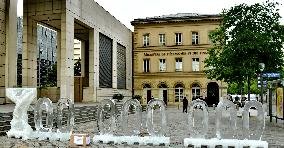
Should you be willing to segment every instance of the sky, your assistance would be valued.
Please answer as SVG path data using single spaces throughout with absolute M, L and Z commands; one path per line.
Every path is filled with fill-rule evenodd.
M 243 3 L 250 4 L 258 3 L 262 3 L 267 0 L 94 0 L 101 6 L 127 27 L 133 31 L 133 27 L 130 22 L 138 18 L 143 18 L 157 16 L 172 14 L 181 13 L 189 13 L 210 14 L 219 14 L 223 8 L 228 9 L 233 6 Z M 279 12 L 282 17 L 280 23 L 284 25 L 284 0 L 277 0 L 281 5 L 277 7 L 281 10 Z M 22 8 L 18 6 L 18 15 L 22 15 Z M 22 6 L 22 0 L 18 0 L 18 4 Z

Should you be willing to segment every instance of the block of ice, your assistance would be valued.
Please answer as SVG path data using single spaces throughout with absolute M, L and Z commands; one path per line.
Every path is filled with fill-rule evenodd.
M 235 134 L 237 129 L 237 111 L 235 107 L 234 103 L 226 99 L 221 99 L 223 100 L 219 102 L 217 106 L 216 115 L 216 135 L 218 139 L 226 138 L 227 139 L 235 139 L 237 135 Z M 229 112 L 229 116 L 226 117 L 225 114 L 228 114 Z
M 167 124 L 166 117 L 165 108 L 165 104 L 162 100 L 154 99 L 153 99 L 148 103 L 147 108 L 147 123 L 146 123 L 148 131 L 151 136 L 164 136 Z M 160 125 L 156 126 L 160 129 L 156 130 L 154 128 L 153 116 L 154 108 L 157 105 L 161 106 L 160 107 L 160 112 L 162 117 L 161 118 L 161 125 L 159 126 Z
M 106 135 L 112 135 L 114 130 L 115 130 L 116 125 L 115 122 L 115 104 L 113 100 L 107 99 L 105 99 L 100 102 L 100 105 L 98 109 L 98 124 L 101 136 L 102 135 L 108 134 Z M 110 117 L 107 117 L 108 116 Z
M 74 116 L 75 118 L 74 112 L 75 112 L 74 108 L 74 104 L 72 100 L 68 98 L 61 98 L 57 103 L 57 120 L 58 132 L 65 133 L 69 133 L 73 130 L 74 124 Z M 67 115 L 67 125 L 65 126 L 62 125 L 62 121 L 63 117 L 66 113 Z M 66 108 L 67 108 L 67 110 L 64 114 L 63 112 L 63 109 Z
M 188 122 L 188 123 L 190 135 L 193 138 L 205 138 L 206 134 L 207 136 L 208 128 L 208 108 L 207 103 L 199 99 L 196 100 L 192 101 L 193 102 L 189 105 Z M 201 121 L 199 121 L 197 120 L 201 118 L 202 118 Z M 201 127 L 198 127 L 198 125 L 201 125 Z
M 139 101 L 136 99 L 129 99 L 123 104 L 123 108 L 121 114 L 122 130 L 123 128 L 124 134 L 125 135 L 136 135 L 140 134 L 140 132 L 142 124 L 142 108 Z M 136 125 L 134 127 L 133 131 L 131 133 L 127 133 L 128 129 L 128 119 L 129 107 L 132 105 L 135 109 L 135 120 L 137 121 L 133 121 Z
M 265 128 L 265 124 L 264 111 L 261 103 L 257 101 L 253 100 L 245 104 L 243 112 L 243 133 L 244 139 L 255 140 L 261 140 L 263 132 Z M 256 125 L 254 128 L 254 130 L 251 129 L 249 125 L 250 122 L 250 109 L 254 106 L 257 112 L 257 117 L 255 118 L 251 118 L 253 120 L 255 120 L 256 124 Z
M 31 135 L 32 130 L 33 131 L 31 127 L 28 123 L 28 116 L 27 112 L 30 105 L 32 101 L 34 101 L 37 95 L 37 91 L 36 88 L 6 88 L 6 96 L 12 101 L 16 104 L 13 114 L 13 118 L 11 122 L 11 129 L 7 132 L 7 136 L 10 137 L 15 136 L 13 137 L 18 138 L 22 137 L 23 140 L 29 139 Z
M 36 103 L 34 110 L 34 117 L 35 127 L 37 131 L 45 132 L 49 132 L 52 131 L 53 125 L 53 107 L 52 102 L 49 98 L 43 97 L 45 98 L 39 98 Z M 46 127 L 43 126 L 42 115 L 43 110 L 47 111 L 46 112 Z

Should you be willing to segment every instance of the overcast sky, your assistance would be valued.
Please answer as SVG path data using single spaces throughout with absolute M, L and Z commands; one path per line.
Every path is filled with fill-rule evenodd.
M 137 18 L 141 18 L 157 16 L 164 15 L 180 13 L 189 13 L 212 14 L 219 14 L 223 8 L 227 9 L 235 5 L 243 3 L 251 4 L 263 2 L 267 0 L 95 0 L 98 4 L 102 6 L 106 11 L 110 12 L 113 16 L 119 20 L 130 29 L 133 30 L 133 26 L 131 26 L 130 22 Z M 283 18 L 279 21 L 284 25 L 284 0 L 276 0 L 282 4 L 282 6 L 279 6 L 280 11 L 279 12 Z M 18 0 L 18 4 L 22 5 L 22 0 Z M 19 15 L 22 15 L 22 10 L 19 8 Z

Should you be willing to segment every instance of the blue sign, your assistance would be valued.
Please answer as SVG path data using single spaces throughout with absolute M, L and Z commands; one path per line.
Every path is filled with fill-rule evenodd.
M 273 78 L 280 78 L 280 73 L 264 73 L 263 72 L 262 77 Z

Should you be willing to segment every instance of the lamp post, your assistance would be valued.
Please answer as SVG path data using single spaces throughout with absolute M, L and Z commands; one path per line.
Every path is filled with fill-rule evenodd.
M 261 77 L 261 95 L 260 102 L 263 103 L 263 73 L 262 73 L 265 67 L 265 64 L 263 63 L 259 63 L 259 67 L 261 72 L 260 79 Z

